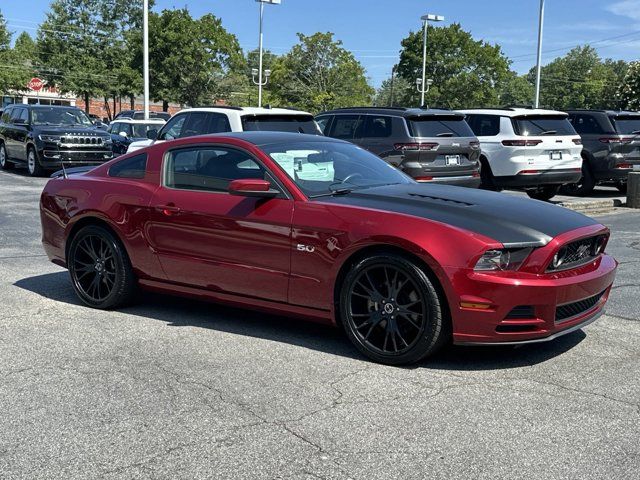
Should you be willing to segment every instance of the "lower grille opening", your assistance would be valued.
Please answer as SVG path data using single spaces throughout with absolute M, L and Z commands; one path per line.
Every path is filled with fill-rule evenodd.
M 513 308 L 506 317 L 506 319 L 530 319 L 535 318 L 533 306 L 527 305 L 521 305 Z
M 520 325 L 498 325 L 495 329 L 497 333 L 514 333 L 531 332 L 537 330 L 536 325 L 526 324 L 522 324 Z
M 598 294 L 583 300 L 559 306 L 556 309 L 555 321 L 557 323 L 569 320 L 586 312 L 594 307 L 600 300 L 606 292 L 606 290 Z

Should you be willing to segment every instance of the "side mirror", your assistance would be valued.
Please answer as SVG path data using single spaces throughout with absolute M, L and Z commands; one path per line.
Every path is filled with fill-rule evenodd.
M 151 129 L 147 131 L 147 138 L 151 140 L 156 140 L 158 137 L 158 130 L 156 129 Z
M 120 131 L 118 135 L 123 137 L 125 138 L 129 137 L 128 136 L 127 132 L 122 131 L 121 133 Z
M 279 190 L 273 189 L 272 190 L 270 182 L 262 179 L 238 179 L 230 182 L 228 188 L 228 192 L 232 195 L 263 198 L 272 198 L 276 196 L 280 193 Z

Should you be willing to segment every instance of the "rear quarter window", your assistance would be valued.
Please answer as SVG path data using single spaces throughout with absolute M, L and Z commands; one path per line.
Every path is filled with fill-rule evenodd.
M 412 117 L 407 118 L 407 123 L 411 136 L 416 137 L 474 137 L 475 135 L 463 117 L 453 115 L 449 116 L 445 115 L 441 116 L 428 115 L 430 116 Z
M 108 175 L 111 177 L 124 178 L 141 179 L 145 177 L 147 162 L 147 153 L 131 157 L 115 163 L 109 168 Z
M 632 134 L 636 134 L 640 133 L 640 115 L 636 116 L 613 116 L 610 118 L 615 128 L 617 133 L 625 135 Z
M 249 115 L 242 117 L 242 121 L 243 131 L 265 131 L 288 132 L 320 135 L 322 134 L 312 115 Z

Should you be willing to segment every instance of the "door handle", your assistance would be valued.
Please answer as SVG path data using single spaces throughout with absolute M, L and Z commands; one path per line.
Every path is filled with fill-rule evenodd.
M 155 209 L 163 214 L 167 216 L 171 216 L 180 212 L 181 210 L 180 208 L 174 205 L 171 204 L 167 205 L 156 206 Z

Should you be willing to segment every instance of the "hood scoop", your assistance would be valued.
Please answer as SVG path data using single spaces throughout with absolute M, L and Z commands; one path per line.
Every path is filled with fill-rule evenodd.
M 474 206 L 474 204 L 462 201 L 449 198 L 435 196 L 415 193 L 410 193 L 407 194 L 412 197 L 416 197 L 424 199 L 451 204 L 455 204 L 469 207 Z

